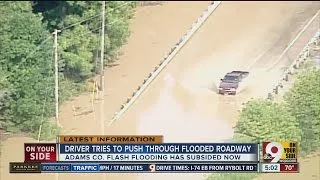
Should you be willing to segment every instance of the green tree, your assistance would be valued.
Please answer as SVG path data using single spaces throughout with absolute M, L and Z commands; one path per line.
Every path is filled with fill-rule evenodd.
M 111 1 L 113 2 L 108 2 L 107 7 L 107 20 L 106 24 L 107 36 L 106 57 L 108 61 L 113 61 L 117 57 L 119 48 L 127 42 L 127 38 L 129 37 L 130 33 L 129 27 L 130 23 L 130 20 L 133 16 L 134 11 L 136 6 L 136 2 L 118 1 Z
M 88 30 L 86 26 L 79 25 L 72 30 L 65 30 L 59 38 L 61 52 L 60 61 L 64 63 L 62 68 L 64 69 L 64 74 L 67 78 L 71 78 L 76 82 L 80 82 L 86 79 L 92 75 L 95 67 L 94 58 L 94 52 L 98 45 L 97 36 L 95 36 Z
M 48 40 L 39 48 L 36 47 L 50 35 L 41 21 L 42 16 L 32 13 L 32 7 L 30 2 L 4 2 L 0 8 L 1 13 L 0 20 L 0 32 L 6 32 L 0 34 L 0 61 L 2 69 L 6 75 L 1 79 L 1 83 L 8 91 L 1 102 L 2 106 L 0 111 L 2 119 L 0 124 L 2 129 L 14 131 L 21 130 L 27 132 L 34 132 L 39 126 L 44 117 L 50 116 L 49 103 L 43 112 L 43 102 L 46 97 L 50 103 L 50 93 L 48 98 L 46 85 L 54 79 L 48 75 L 51 71 L 48 65 L 52 59 L 52 45 Z M 52 92 L 52 88 L 47 91 Z
M 284 98 L 293 116 L 298 120 L 300 129 L 302 130 L 301 150 L 308 153 L 316 149 L 320 144 L 320 70 L 311 69 L 313 70 L 308 70 L 301 74 L 295 82 L 293 87 L 291 88 L 289 92 L 285 94 Z
M 247 102 L 240 113 L 239 120 L 235 128 L 235 133 L 233 139 L 237 142 L 253 142 L 260 143 L 264 141 L 284 141 L 288 140 L 293 141 L 300 141 L 301 137 L 301 132 L 299 129 L 299 125 L 294 117 L 290 113 L 288 108 L 282 104 L 280 104 L 267 100 L 258 99 Z M 207 180 L 249 180 L 254 178 L 259 175 L 256 173 L 245 173 L 241 174 L 228 173 L 224 174 L 213 174 L 208 177 Z
M 37 3 L 34 7 L 36 12 L 42 12 L 44 16 L 44 22 L 48 22 L 48 27 L 51 32 L 54 29 L 62 29 L 59 38 L 59 42 L 61 45 L 61 65 L 60 69 L 63 69 L 63 73 L 66 78 L 78 83 L 83 81 L 94 74 L 98 68 L 97 63 L 97 58 L 99 54 L 100 46 L 99 40 L 100 38 L 99 31 L 101 28 L 101 2 L 97 1 L 63 1 L 54 3 L 37 1 Z M 105 45 L 105 56 L 106 61 L 114 60 L 117 56 L 118 50 L 126 41 L 129 35 L 129 24 L 130 20 L 133 16 L 136 2 L 115 1 L 107 2 L 106 26 Z
M 1 13 L 0 18 L 0 76 L 0 128 L 11 131 L 36 132 L 40 124 L 44 125 L 44 129 L 51 129 L 51 126 L 45 123 L 48 118 L 51 117 L 54 109 L 52 63 L 51 65 L 53 45 L 50 33 L 55 29 L 62 29 L 58 39 L 59 47 L 60 84 L 62 90 L 60 96 L 63 101 L 67 93 L 72 92 L 78 89 L 82 82 L 94 74 L 97 68 L 96 61 L 100 45 L 99 41 L 100 37 L 99 32 L 102 23 L 100 18 L 101 10 L 101 2 L 95 1 L 61 1 L 57 2 L 38 1 L 34 2 L 2 2 L 0 9 Z M 129 23 L 133 15 L 136 2 L 116 2 L 112 1 L 107 3 L 105 47 L 106 61 L 112 60 L 116 58 L 118 50 L 126 41 L 129 35 Z
M 284 105 L 273 102 L 268 100 L 263 100 L 259 99 L 247 102 L 245 106 L 241 111 L 239 121 L 235 128 L 235 133 L 242 134 L 242 136 L 250 137 L 252 141 L 259 143 L 265 141 L 284 141 L 288 140 L 295 141 L 300 141 L 301 136 L 301 132 L 299 129 L 299 125 L 294 117 L 290 113 L 288 109 Z
M 7 75 L 8 73 L 4 68 L 0 67 L 0 129 L 4 129 L 3 127 L 5 126 L 10 116 L 10 110 L 9 108 L 11 103 L 9 102 L 12 100 L 10 96 L 11 90 L 12 92 L 10 84 L 7 78 Z

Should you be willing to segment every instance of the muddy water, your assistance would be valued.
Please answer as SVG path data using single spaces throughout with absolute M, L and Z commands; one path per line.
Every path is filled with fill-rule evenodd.
M 131 34 L 127 44 L 122 49 L 123 55 L 120 56 L 118 61 L 105 70 L 105 80 L 106 90 L 104 107 L 105 111 L 105 117 L 109 118 L 119 107 L 122 102 L 126 99 L 148 74 L 160 61 L 163 57 L 176 42 L 207 7 L 210 2 L 165 2 L 160 6 L 146 6 L 138 8 L 135 14 L 135 17 L 131 25 Z M 99 101 L 96 101 L 92 106 L 92 93 L 81 95 L 68 102 L 61 105 L 60 110 L 60 121 L 64 129 L 63 134 L 100 134 L 100 120 L 98 115 Z M 22 178 L 28 180 L 44 179 L 48 180 L 59 179 L 73 179 L 84 180 L 89 178 L 94 179 L 101 179 L 104 177 L 99 174 L 67 174 L 57 176 L 53 174 L 29 175 L 13 175 L 8 173 L 8 163 L 11 161 L 19 161 L 23 160 L 23 143 L 34 141 L 30 138 L 11 138 L 3 142 L 3 150 L 1 158 L 0 180 L 17 180 Z M 133 134 L 129 129 L 123 130 L 129 134 Z M 112 175 L 108 176 L 109 179 L 116 179 Z
M 165 141 L 170 142 L 187 141 L 192 142 L 199 141 L 203 142 L 224 140 L 232 137 L 232 127 L 235 123 L 237 118 L 237 112 L 242 103 L 253 97 L 265 97 L 267 93 L 279 76 L 278 70 L 270 72 L 266 72 L 266 67 L 273 62 L 308 18 L 319 9 L 310 3 L 292 2 L 260 2 L 240 3 L 224 2 L 209 19 L 206 23 L 178 55 L 172 63 L 152 86 L 128 113 L 109 130 L 113 133 L 160 134 L 165 135 Z M 222 97 L 211 91 L 209 87 L 216 83 L 224 73 L 235 69 L 240 70 L 250 70 L 250 86 L 237 97 Z M 183 179 L 188 177 L 192 179 L 202 179 L 202 175 L 178 175 L 139 175 L 139 179 Z M 312 6 L 308 15 L 300 12 Z M 125 132 L 121 129 L 125 126 L 131 130 Z M 262 78 L 265 82 L 261 83 Z
M 170 94 L 168 102 L 174 100 L 177 108 L 177 112 L 184 111 L 190 116 L 192 111 L 196 114 L 212 116 L 215 117 L 224 115 L 226 119 L 235 119 L 232 116 L 228 117 L 228 113 L 217 109 L 227 100 L 227 104 L 234 105 L 243 100 L 242 95 L 232 98 L 219 96 L 208 89 L 212 83 L 217 83 L 220 78 L 225 72 L 236 69 L 247 69 L 255 61 L 254 65 L 259 63 L 263 60 L 265 64 L 272 62 L 273 58 L 263 58 L 259 55 L 264 52 L 266 48 L 271 48 L 275 45 L 274 41 L 280 38 L 283 34 L 287 35 L 295 31 L 288 27 L 286 22 L 282 24 L 274 21 L 275 18 L 282 22 L 293 21 L 300 15 L 294 10 L 301 9 L 301 6 L 310 7 L 306 4 L 300 2 L 292 3 L 267 2 L 265 3 L 236 3 L 226 2 L 221 5 L 199 32 L 179 54 L 174 61 L 153 85 L 147 91 L 143 97 L 137 102 L 135 107 L 110 129 L 110 131 L 122 133 L 120 128 L 122 124 L 130 124 L 130 127 L 137 130 L 150 128 L 142 126 L 146 123 L 141 122 L 149 111 L 152 112 L 157 103 L 163 99 L 165 93 Z M 263 65 L 260 66 L 256 65 L 252 70 L 251 82 L 257 82 L 257 77 L 268 75 Z M 150 124 L 157 122 L 153 118 L 162 115 L 166 115 L 166 108 L 159 106 L 157 115 L 149 116 Z M 169 74 L 175 82 L 174 87 L 165 86 L 166 80 L 162 80 Z M 287 44 L 291 38 L 287 38 L 280 44 L 282 49 L 284 49 L 283 44 Z M 162 118 L 162 126 L 172 126 L 165 123 L 166 118 Z M 251 89 L 242 93 L 248 95 L 255 89 Z M 294 27 L 298 29 L 300 24 L 298 24 Z M 172 107 L 167 109 L 174 111 Z M 248 48 L 253 46 L 254 50 Z M 200 126 L 204 129 L 206 125 Z M 170 123 L 175 123 L 173 119 Z M 242 30 L 246 27 L 247 31 Z M 257 60 L 256 61 L 256 57 L 261 57 Z M 203 121 L 198 120 L 199 124 Z M 203 110 L 208 113 L 202 113 Z

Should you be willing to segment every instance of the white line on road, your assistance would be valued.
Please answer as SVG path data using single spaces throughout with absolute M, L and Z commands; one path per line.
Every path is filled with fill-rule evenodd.
M 157 77 L 163 69 L 165 69 L 168 64 L 173 60 L 175 56 L 184 46 L 191 38 L 214 11 L 219 5 L 220 5 L 221 1 L 214 1 L 214 3 L 208 6 L 208 7 L 197 20 L 197 21 L 188 32 L 184 37 L 180 38 L 181 42 L 175 46 L 175 49 L 171 52 L 163 63 L 158 68 L 158 69 L 150 74 L 151 76 L 147 79 L 145 83 L 139 87 L 139 90 L 137 90 L 130 100 L 126 103 L 120 111 L 116 113 L 109 123 L 109 127 L 110 126 L 117 120 L 127 111 L 132 107 L 134 103 L 150 85 Z
M 316 19 L 320 12 L 320 10 L 318 10 L 318 11 L 309 21 L 299 33 L 295 38 L 287 47 L 280 55 L 276 61 L 272 64 L 271 65 L 267 70 L 267 72 L 268 72 L 278 64 L 285 54 L 291 47 L 300 37 L 305 31 L 314 20 Z

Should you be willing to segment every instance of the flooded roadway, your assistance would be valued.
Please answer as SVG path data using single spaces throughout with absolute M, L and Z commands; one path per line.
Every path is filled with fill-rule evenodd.
M 240 3 L 228 2 L 223 2 L 199 31 L 176 57 L 169 66 L 138 101 L 133 108 L 111 127 L 107 130 L 108 134 L 163 134 L 166 142 L 214 142 L 226 140 L 232 137 L 232 128 L 237 119 L 237 112 L 241 104 L 252 97 L 266 97 L 267 93 L 278 79 L 283 67 L 288 65 L 288 61 L 282 61 L 271 71 L 267 71 L 268 67 L 272 65 L 277 58 L 307 21 L 319 10 L 319 3 L 315 4 L 300 2 L 244 2 Z M 228 97 L 220 96 L 210 90 L 210 86 L 217 83 L 220 78 L 227 72 L 234 70 L 250 70 L 251 85 L 237 97 Z M 153 175 L 138 175 L 138 180 L 150 179 L 155 180 L 170 179 L 188 179 L 192 180 L 203 179 L 203 175 L 178 174 L 174 175 L 159 174 Z M 117 179 L 126 178 L 135 179 L 132 175 L 116 175 Z M 318 29 L 312 28 L 314 33 Z

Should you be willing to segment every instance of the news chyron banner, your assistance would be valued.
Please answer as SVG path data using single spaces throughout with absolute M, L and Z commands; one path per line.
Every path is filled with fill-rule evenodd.
M 266 142 L 262 143 L 262 150 L 263 156 L 262 163 L 260 167 L 262 172 L 283 173 L 298 173 L 299 171 L 299 164 L 297 160 L 298 152 L 298 147 L 297 142 L 286 141 L 284 142 Z
M 259 144 L 251 143 L 163 143 L 163 136 L 59 136 L 56 143 L 26 143 L 24 148 L 25 152 L 25 159 L 23 163 L 20 162 L 10 163 L 10 173 L 80 173 L 91 172 L 114 173 L 175 173 L 179 172 L 190 173 L 229 172 L 258 172 L 259 168 Z
M 209 163 L 214 162 L 258 162 L 258 144 L 231 144 L 189 143 L 174 143 L 142 144 L 98 144 L 94 143 L 86 144 L 69 144 L 71 143 L 66 144 L 60 142 L 58 156 L 58 161 L 65 162 L 112 162 L 110 163 L 119 162 L 128 162 L 132 163 L 141 162 L 152 162 L 156 163 L 169 162 L 205 162 Z

